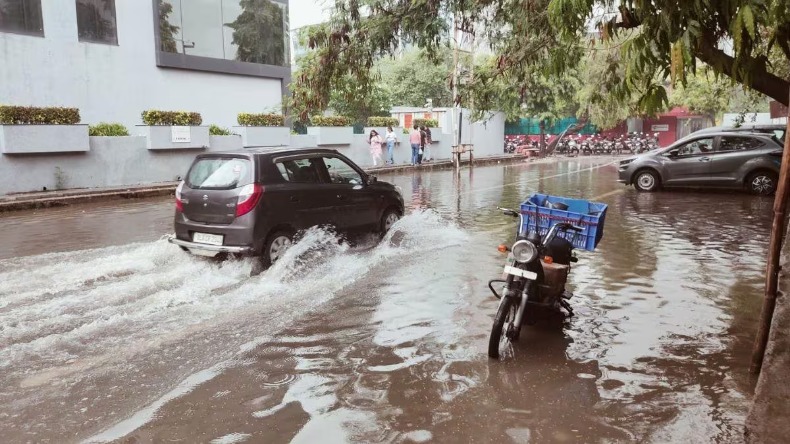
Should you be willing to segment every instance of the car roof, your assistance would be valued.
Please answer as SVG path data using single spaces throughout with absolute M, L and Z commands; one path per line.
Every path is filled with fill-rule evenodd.
M 698 134 L 718 132 L 763 132 L 786 129 L 786 126 L 782 124 L 754 124 L 750 125 L 742 125 L 737 127 L 727 126 L 719 126 L 706 128 L 696 131 L 691 135 Z
M 262 147 L 258 148 L 251 148 L 239 150 L 233 150 L 201 153 L 198 157 L 225 156 L 244 156 L 255 155 L 258 157 L 278 156 L 289 155 L 334 154 L 338 154 L 337 150 L 317 148 L 301 148 L 279 147 Z

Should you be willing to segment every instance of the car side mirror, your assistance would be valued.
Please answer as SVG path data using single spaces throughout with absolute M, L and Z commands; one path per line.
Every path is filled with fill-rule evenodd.
M 679 150 L 675 149 L 670 151 L 669 150 L 669 154 L 668 152 L 670 158 L 674 158 L 679 156 Z
M 377 177 L 372 175 L 368 175 L 370 176 L 367 176 L 367 182 L 369 185 L 377 182 Z

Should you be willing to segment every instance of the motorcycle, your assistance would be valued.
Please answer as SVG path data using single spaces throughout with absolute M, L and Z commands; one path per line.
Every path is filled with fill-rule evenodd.
M 524 232 L 524 216 L 520 211 L 497 207 L 503 214 L 519 219 L 516 240 L 511 248 L 501 244 L 500 251 L 509 253 L 504 270 L 504 278 L 490 281 L 489 288 L 500 301 L 489 340 L 488 356 L 498 360 L 502 346 L 509 347 L 510 343 L 518 340 L 523 324 L 534 325 L 541 314 L 551 313 L 562 314 L 562 309 L 566 310 L 569 317 L 573 315 L 573 311 L 568 301 L 574 296 L 564 288 L 572 264 L 579 261 L 573 253 L 574 247 L 572 242 L 557 235 L 564 232 L 582 233 L 582 228 L 566 222 L 557 222 L 552 225 L 544 237 L 535 232 Z M 499 294 L 494 287 L 494 283 L 504 283 L 503 294 Z
M 592 149 L 588 141 L 586 140 L 581 143 L 581 153 L 584 155 L 592 155 Z

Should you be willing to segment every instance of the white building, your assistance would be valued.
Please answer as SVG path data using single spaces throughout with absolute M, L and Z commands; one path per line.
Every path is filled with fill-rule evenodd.
M 135 134 L 134 125 L 141 124 L 140 112 L 147 109 L 180 110 L 201 112 L 205 124 L 234 125 L 238 112 L 259 112 L 279 110 L 291 78 L 288 29 L 288 0 L 272 0 L 256 4 L 254 11 L 245 11 L 238 0 L 1 0 L 0 5 L 0 104 L 78 107 L 84 123 L 122 122 Z

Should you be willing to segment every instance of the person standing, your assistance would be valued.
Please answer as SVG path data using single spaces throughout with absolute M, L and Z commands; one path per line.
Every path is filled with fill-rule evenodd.
M 420 146 L 418 156 L 418 164 L 422 164 L 424 154 L 426 139 L 426 134 L 424 125 L 419 127 L 420 137 Z
M 414 124 L 412 129 L 409 135 L 409 138 L 412 150 L 412 161 L 411 163 L 413 166 L 418 164 L 420 147 L 421 139 L 421 133 L 417 124 Z
M 370 150 L 373 161 L 373 165 L 374 167 L 378 165 L 377 161 L 383 163 L 381 159 L 382 153 L 382 144 L 383 142 L 381 137 L 376 130 L 371 130 L 369 137 Z
M 394 165 L 394 154 L 393 156 L 394 147 L 397 137 L 393 130 L 393 129 L 390 125 L 387 129 L 387 132 L 385 138 L 387 149 L 387 163 Z
M 429 127 L 426 126 L 422 128 L 425 133 L 425 141 L 423 151 L 423 161 L 427 162 L 431 160 L 430 152 L 432 141 L 432 135 L 431 131 Z

